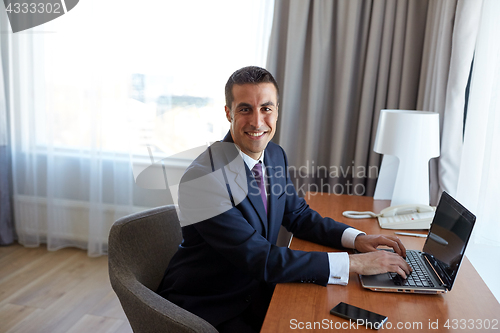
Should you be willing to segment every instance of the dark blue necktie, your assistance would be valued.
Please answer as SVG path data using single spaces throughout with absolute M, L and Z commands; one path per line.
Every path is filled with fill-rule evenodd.
M 267 214 L 267 197 L 265 191 L 263 178 L 262 167 L 260 160 L 257 164 L 253 167 L 252 172 L 257 183 L 259 187 L 260 193 L 264 206 L 266 212 Z

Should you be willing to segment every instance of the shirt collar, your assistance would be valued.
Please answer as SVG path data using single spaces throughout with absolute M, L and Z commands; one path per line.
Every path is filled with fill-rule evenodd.
M 249 156 L 241 151 L 241 149 L 235 144 L 240 154 L 240 155 L 249 169 L 252 170 L 257 163 L 260 162 L 261 162 L 262 165 L 263 175 L 265 175 L 264 157 L 265 153 L 264 155 L 265 150 L 263 150 L 261 155 L 259 159 L 257 160 L 254 159 Z

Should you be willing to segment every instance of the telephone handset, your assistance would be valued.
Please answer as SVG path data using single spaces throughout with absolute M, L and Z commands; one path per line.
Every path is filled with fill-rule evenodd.
M 401 205 L 397 206 L 389 207 L 381 211 L 380 216 L 377 217 L 381 228 L 392 229 L 403 229 L 407 230 L 416 229 L 429 229 L 435 213 L 435 207 L 423 205 Z
M 381 228 L 390 229 L 410 230 L 429 229 L 435 213 L 435 207 L 423 205 L 400 205 L 386 208 L 381 211 L 379 215 L 372 212 L 361 212 L 347 211 L 343 212 L 343 215 L 350 218 L 364 218 L 377 217 Z

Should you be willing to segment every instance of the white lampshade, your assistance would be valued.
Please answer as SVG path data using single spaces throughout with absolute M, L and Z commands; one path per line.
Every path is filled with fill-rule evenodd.
M 374 147 L 374 151 L 384 155 L 375 192 L 374 199 L 391 199 L 391 206 L 406 204 L 429 204 L 429 160 L 440 155 L 439 143 L 439 114 L 433 112 L 401 110 L 381 110 Z

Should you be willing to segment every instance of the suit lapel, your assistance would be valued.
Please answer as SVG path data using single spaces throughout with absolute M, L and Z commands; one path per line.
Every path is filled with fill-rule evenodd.
M 262 198 L 260 194 L 260 190 L 254 177 L 251 172 L 245 164 L 246 174 L 247 172 L 248 186 L 248 196 L 249 200 L 254 208 L 258 214 L 263 225 L 264 231 L 264 237 L 268 238 L 267 237 L 268 231 L 268 220 L 264 205 Z
M 279 172 L 284 172 L 284 170 L 278 170 L 279 167 L 285 167 L 283 165 L 279 165 L 273 156 L 267 148 L 265 154 L 264 162 L 266 167 L 266 179 L 269 185 L 268 187 L 269 203 L 268 207 L 269 227 L 269 237 L 270 241 L 272 237 L 279 232 L 279 228 L 281 224 L 277 224 L 274 222 L 280 220 L 277 216 L 277 209 L 276 205 L 278 197 L 285 189 L 285 183 L 283 183 L 283 177 L 278 177 L 277 174 Z
M 242 163 L 228 163 L 226 170 L 228 170 L 227 175 L 229 182 L 230 183 L 234 182 L 246 193 L 249 201 L 258 215 L 264 231 L 264 235 L 263 236 L 267 238 L 268 232 L 268 218 L 260 195 L 259 188 L 250 170 L 244 162 Z M 223 142 L 229 142 L 234 144 L 230 132 L 224 138 Z M 225 155 L 228 161 L 235 158 L 233 157 Z

